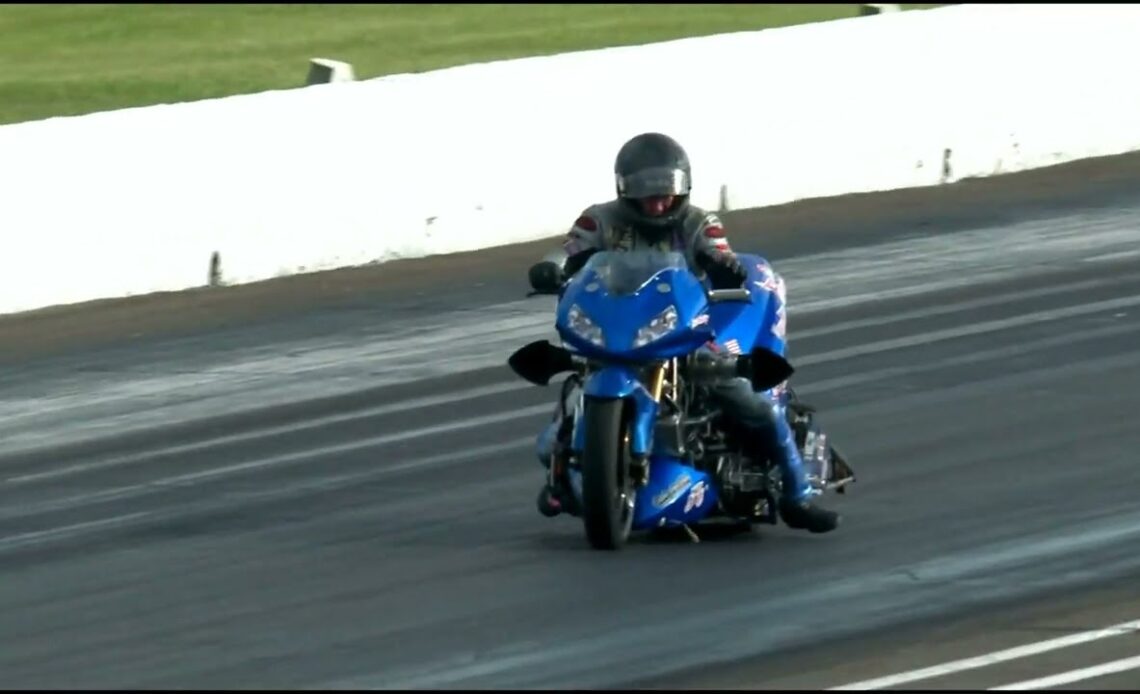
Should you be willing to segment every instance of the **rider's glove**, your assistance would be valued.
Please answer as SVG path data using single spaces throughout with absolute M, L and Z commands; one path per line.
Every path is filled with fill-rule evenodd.
M 601 249 L 596 248 L 590 248 L 568 256 L 563 266 L 564 278 L 569 278 L 574 276 L 577 272 L 583 268 L 592 256 Z
M 539 293 L 555 293 L 564 280 L 562 268 L 556 263 L 549 261 L 542 261 L 531 266 L 528 275 L 529 282 L 534 290 Z
M 739 260 L 734 254 L 720 253 L 714 256 L 710 254 L 704 254 L 700 255 L 702 267 L 708 275 L 714 289 L 740 288 L 747 277 L 747 272 Z

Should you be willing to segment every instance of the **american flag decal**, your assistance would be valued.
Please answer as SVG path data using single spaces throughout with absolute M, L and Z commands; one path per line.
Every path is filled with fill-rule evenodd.
M 739 344 L 736 339 L 730 339 L 724 343 L 724 346 L 727 351 L 732 354 L 742 354 Z

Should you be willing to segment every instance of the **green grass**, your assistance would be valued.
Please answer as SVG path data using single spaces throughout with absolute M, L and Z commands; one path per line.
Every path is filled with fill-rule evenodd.
M 857 15 L 857 5 L 396 5 L 87 5 L 45 4 L 41 5 L 0 5 L 0 123 L 5 123 L 302 86 L 312 57 L 327 57 L 353 63 L 358 79 L 486 61 L 788 25 Z

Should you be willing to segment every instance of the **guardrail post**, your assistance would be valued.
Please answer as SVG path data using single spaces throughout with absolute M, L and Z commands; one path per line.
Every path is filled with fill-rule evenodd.
M 865 16 L 891 12 L 897 12 L 901 11 L 901 5 L 897 4 L 890 4 L 873 3 L 869 4 L 859 4 L 860 16 Z
M 322 58 L 312 58 L 310 62 L 310 67 L 305 86 L 335 82 L 350 82 L 355 80 L 353 65 L 345 62 Z
M 220 260 L 220 255 L 216 250 L 211 255 L 208 274 L 208 287 L 219 287 L 222 283 L 222 278 Z

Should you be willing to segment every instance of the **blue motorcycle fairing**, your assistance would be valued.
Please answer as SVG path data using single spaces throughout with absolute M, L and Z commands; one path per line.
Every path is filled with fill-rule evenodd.
M 698 470 L 673 457 L 653 455 L 650 459 L 650 477 L 647 484 L 637 490 L 632 530 L 637 530 L 697 523 L 715 509 L 719 498 L 717 488 L 709 474 Z M 581 504 L 581 470 L 570 468 L 571 489 Z
M 587 376 L 583 385 L 583 394 L 586 398 L 605 399 L 625 399 L 632 402 L 634 407 L 634 415 L 630 432 L 630 451 L 636 455 L 647 455 L 652 445 L 653 430 L 658 411 L 658 404 L 629 368 L 622 366 L 612 365 L 593 372 Z M 575 415 L 571 437 L 571 450 L 579 452 L 583 451 L 585 440 L 585 429 L 581 425 L 581 409 Z
M 584 356 L 614 361 L 645 362 L 682 356 L 690 353 L 711 339 L 712 334 L 704 315 L 708 303 L 703 284 L 684 266 L 684 256 L 678 253 L 654 253 L 644 268 L 626 268 L 617 260 L 610 260 L 614 252 L 597 253 L 567 288 L 559 302 L 556 314 L 556 328 L 561 338 Z M 676 329 L 640 347 L 633 347 L 637 334 L 671 305 L 676 312 Z M 604 342 L 600 345 L 586 338 L 570 325 L 570 312 L 574 307 L 598 329 Z M 619 277 L 607 277 L 611 272 Z
M 603 251 L 596 253 L 565 289 L 556 310 L 556 327 L 566 346 L 602 365 L 583 382 L 583 397 L 625 398 L 636 408 L 629 439 L 635 454 L 649 454 L 650 484 L 637 492 L 634 528 L 698 522 L 717 506 L 717 489 L 708 475 L 675 458 L 654 453 L 652 436 L 658 407 L 637 377 L 638 370 L 656 361 L 692 353 L 714 336 L 724 350 L 745 355 L 763 348 L 782 358 L 786 347 L 783 334 L 784 292 L 782 282 L 762 257 L 749 254 L 737 255 L 747 272 L 748 300 L 710 303 L 703 283 L 689 271 L 684 254 L 677 252 L 637 252 Z M 678 314 L 675 328 L 640 348 L 632 347 L 637 333 L 671 304 Z M 580 407 L 574 413 L 570 447 L 580 453 L 584 439 Z M 573 492 L 581 502 L 581 471 L 573 466 L 568 470 Z M 576 306 L 581 315 L 578 325 L 587 335 L 582 334 L 570 325 L 570 310 Z M 776 387 L 769 392 L 782 412 L 787 397 Z M 549 435 L 540 437 L 539 449 L 550 443 Z M 603 342 L 602 346 L 590 340 L 591 335 Z M 553 422 L 546 429 L 553 433 Z
M 748 273 L 746 286 L 751 293 L 751 300 L 747 302 L 720 302 L 709 305 L 709 322 L 716 334 L 716 343 L 721 347 L 730 351 L 748 354 L 757 349 L 766 349 L 784 358 L 786 347 L 784 329 L 786 322 L 786 297 L 783 281 L 762 256 L 751 254 L 738 254 L 738 258 Z

